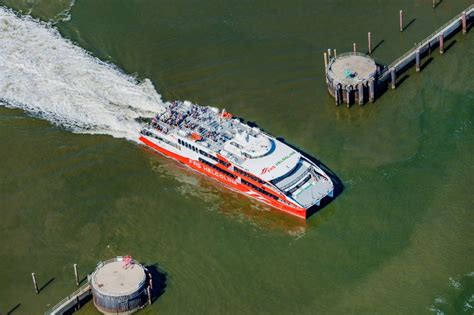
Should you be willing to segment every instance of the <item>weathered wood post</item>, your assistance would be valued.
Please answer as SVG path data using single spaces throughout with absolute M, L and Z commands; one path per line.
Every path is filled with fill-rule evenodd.
M 392 68 L 391 70 L 390 68 L 391 80 L 391 88 L 394 89 L 396 88 L 396 73 L 394 68 Z
M 358 101 L 359 105 L 363 105 L 364 101 L 363 89 L 364 87 L 362 82 L 358 84 Z
M 400 32 L 403 32 L 403 10 L 400 10 L 399 13 L 399 20 L 400 28 Z
M 372 78 L 370 78 L 369 81 L 369 100 L 372 104 L 374 102 L 375 98 L 375 80 Z
M 337 50 L 335 49 L 333 50 L 334 58 L 336 58 L 337 54 Z
M 436 6 L 436 4 L 437 0 L 433 0 L 432 3 L 433 8 L 437 7 Z
M 421 68 L 420 67 L 420 50 L 418 50 L 420 49 L 416 50 L 416 72 L 420 72 Z
M 440 34 L 439 39 L 439 50 L 440 54 L 443 54 L 444 52 L 444 34 Z
M 353 51 L 355 54 L 356 50 L 356 43 L 353 43 Z
M 38 294 L 39 292 L 39 291 L 35 275 L 35 273 L 30 274 L 32 275 L 33 285 L 34 285 L 35 293 Z
M 325 71 L 327 75 L 328 69 L 328 57 L 326 52 L 324 52 L 324 59 Z
M 350 107 L 351 101 L 351 96 L 353 88 L 352 85 L 350 85 L 346 87 L 346 94 L 347 100 L 346 98 L 347 107 Z
M 151 294 L 151 290 L 149 285 L 147 288 L 148 302 L 150 306 L 152 304 L 151 301 L 152 303 L 151 299 L 152 301 Z
M 466 11 L 463 11 L 462 14 L 461 19 L 462 29 L 462 33 L 465 34 L 467 33 L 467 24 Z
M 76 286 L 79 286 L 79 276 L 77 266 L 77 264 L 75 264 L 73 265 L 74 269 L 74 272 L 76 284 Z
M 370 55 L 372 51 L 371 40 L 371 32 L 368 32 L 368 52 Z
M 337 86 L 334 86 L 334 94 L 336 105 L 336 106 L 339 105 L 340 101 L 339 103 L 339 85 L 335 85 Z

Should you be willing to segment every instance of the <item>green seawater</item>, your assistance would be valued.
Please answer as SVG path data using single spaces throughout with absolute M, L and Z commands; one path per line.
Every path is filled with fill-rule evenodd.
M 473 177 L 474 159 L 474 43 L 472 30 L 466 35 L 459 34 L 445 44 L 450 47 L 442 57 L 435 51 L 431 62 L 418 74 L 412 68 L 396 90 L 388 92 L 371 105 L 336 108 L 324 85 L 323 51 L 335 47 L 339 53 L 351 50 L 353 41 L 364 52 L 368 31 L 372 32 L 375 59 L 386 65 L 473 2 L 461 0 L 443 1 L 433 10 L 431 1 L 191 1 L 113 0 L 45 1 L 0 0 L 0 4 L 55 24 L 61 34 L 98 57 L 139 78 L 149 78 L 165 100 L 187 99 L 200 104 L 216 106 L 256 123 L 266 131 L 285 140 L 320 160 L 339 177 L 345 188 L 337 198 L 305 222 L 284 215 L 234 193 L 133 142 L 104 135 L 76 134 L 17 109 L 0 107 L 0 314 L 41 314 L 76 289 L 72 265 L 77 262 L 82 276 L 93 270 L 98 261 L 118 255 L 131 255 L 149 266 L 155 264 L 166 276 L 165 293 L 139 314 L 473 314 L 474 310 L 474 252 Z M 398 29 L 398 10 L 404 9 L 406 22 L 414 20 L 402 34 Z M 54 278 L 37 296 L 31 282 L 31 271 L 36 273 L 40 287 Z M 98 314 L 90 303 L 77 314 Z

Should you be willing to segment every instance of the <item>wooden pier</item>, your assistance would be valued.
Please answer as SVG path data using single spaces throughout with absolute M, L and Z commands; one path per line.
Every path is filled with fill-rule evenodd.
M 466 34 L 474 17 L 474 3 L 446 23 L 413 47 L 400 57 L 387 66 L 378 66 L 376 74 L 370 78 L 359 78 L 355 76 L 352 82 L 345 82 L 348 87 L 347 97 L 341 97 L 339 90 L 339 84 L 335 87 L 332 69 L 334 65 L 341 62 L 335 54 L 333 59 L 331 59 L 330 49 L 328 54 L 324 53 L 326 76 L 326 81 L 329 93 L 336 99 L 336 104 L 344 102 L 349 106 L 357 100 L 359 105 L 363 105 L 364 101 L 368 99 L 371 103 L 388 88 L 396 89 L 397 77 L 415 64 L 416 72 L 420 72 L 422 68 L 421 63 L 422 58 L 433 53 L 437 48 L 442 55 L 445 50 L 444 44 L 445 40 L 450 38 L 460 31 L 464 34 Z M 402 11 L 400 11 L 400 31 L 403 32 L 403 18 Z M 371 50 L 371 36 L 368 32 L 369 54 Z M 357 87 L 354 91 L 355 95 L 360 95 L 360 97 L 349 97 L 354 87 Z M 363 96 L 368 92 L 369 96 L 367 99 Z M 338 55 L 342 58 L 349 53 Z M 358 80 L 363 82 L 355 82 Z
M 410 67 L 415 64 L 418 73 L 421 70 L 420 66 L 421 58 L 432 53 L 438 47 L 440 54 L 444 54 L 444 40 L 451 37 L 462 29 L 463 34 L 467 34 L 467 28 L 469 23 L 474 17 L 474 5 L 471 6 L 454 17 L 430 35 L 417 44 L 411 49 L 387 66 L 387 68 L 380 76 L 379 81 L 385 81 L 389 79 L 392 80 L 391 75 L 392 71 L 396 75 L 400 74 L 405 71 Z
M 58 303 L 52 308 L 45 313 L 45 315 L 56 315 L 69 314 L 73 312 L 71 311 L 77 310 L 86 302 L 88 301 L 91 295 L 91 285 L 88 278 L 88 282 L 62 300 Z

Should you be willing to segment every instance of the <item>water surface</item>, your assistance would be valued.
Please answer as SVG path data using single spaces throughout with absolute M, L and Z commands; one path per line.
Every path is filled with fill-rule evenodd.
M 274 1 L 270 3 L 250 1 L 92 1 L 18 1 L 0 0 L 1 4 L 55 25 L 58 35 L 28 20 L 29 32 L 11 31 L 13 17 L 0 23 L 0 96 L 8 106 L 0 106 L 0 203 L 2 218 L 0 222 L 0 312 L 5 312 L 21 304 L 12 314 L 40 314 L 75 289 L 72 264 L 77 263 L 82 273 L 92 270 L 99 260 L 128 253 L 147 264 L 157 264 L 167 276 L 166 292 L 143 314 L 222 313 L 332 313 L 472 314 L 474 303 L 474 230 L 472 204 L 474 85 L 474 46 L 472 34 L 455 36 L 453 45 L 442 57 L 438 56 L 418 75 L 412 70 L 396 91 L 390 91 L 371 105 L 337 108 L 325 89 L 322 52 L 331 47 L 343 52 L 351 49 L 354 41 L 362 51 L 369 30 L 375 45 L 383 40 L 372 56 L 386 65 L 471 3 L 467 1 L 444 1 L 433 11 L 430 1 Z M 223 107 L 312 154 L 339 176 L 345 188 L 341 196 L 303 223 L 231 192 L 133 142 L 134 116 L 153 110 L 162 100 L 187 99 L 200 104 Z M 38 296 L 33 293 L 30 273 L 35 272 L 41 285 L 55 278 Z M 415 19 L 403 34 L 398 31 L 398 10 L 404 9 L 406 22 Z M 65 42 L 67 38 L 110 66 Z M 97 314 L 90 304 L 80 314 Z

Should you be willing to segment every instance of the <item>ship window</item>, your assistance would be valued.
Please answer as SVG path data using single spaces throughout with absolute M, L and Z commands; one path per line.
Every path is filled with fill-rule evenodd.
M 255 181 L 263 184 L 266 182 L 257 177 L 251 174 L 236 167 L 235 166 L 235 171 Z
M 226 167 L 229 167 L 231 164 L 223 160 L 219 159 L 218 158 L 219 163 L 220 163 Z
M 275 200 L 278 200 L 279 198 L 271 193 L 270 193 L 263 189 L 243 179 L 240 181 L 245 185 L 246 185 L 259 192 Z
M 234 179 L 238 177 L 229 172 L 222 169 L 216 165 L 209 162 L 201 158 L 199 158 L 199 161 L 222 173 Z

